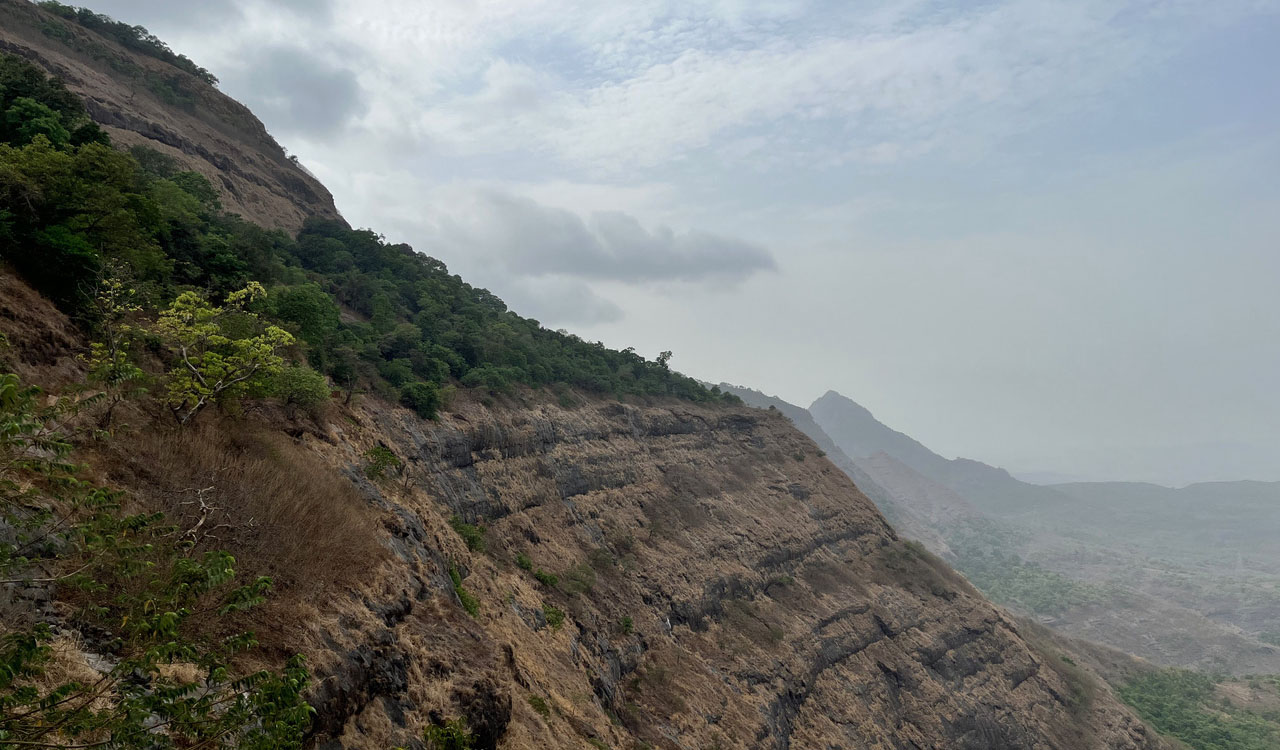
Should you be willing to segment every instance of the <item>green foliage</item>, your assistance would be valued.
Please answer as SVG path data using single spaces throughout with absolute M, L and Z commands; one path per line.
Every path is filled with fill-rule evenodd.
M 456 565 L 450 567 L 449 573 L 454 591 L 460 603 L 466 612 L 473 617 L 477 617 L 479 610 L 479 602 L 474 596 L 463 587 L 461 575 Z
M 548 625 L 554 629 L 558 629 L 562 625 L 565 620 L 565 613 L 561 610 L 549 604 L 543 604 L 543 613 Z
M 544 718 L 549 718 L 551 711 L 549 706 L 545 699 L 539 696 L 533 695 L 528 696 L 528 702 L 535 711 Z
M 1215 682 L 1206 675 L 1184 670 L 1168 669 L 1148 673 L 1134 678 L 1116 690 L 1119 697 L 1134 708 L 1140 716 L 1160 732 L 1180 740 L 1195 750 L 1269 750 L 1280 746 L 1280 717 L 1267 717 L 1241 709 L 1228 702 L 1215 700 Z
M 147 31 L 144 27 L 123 23 L 89 9 L 62 4 L 54 0 L 42 0 L 36 4 L 50 12 L 109 38 L 127 49 L 144 54 L 167 63 L 184 72 L 212 85 L 218 82 L 215 76 L 183 55 L 175 53 L 161 40 Z
M 270 375 L 267 381 L 269 392 L 287 405 L 296 406 L 304 409 L 313 410 L 328 402 L 331 391 L 325 376 L 309 368 L 295 365 L 287 365 Z
M 541 569 L 537 569 L 533 574 L 535 579 L 548 588 L 555 588 L 559 582 L 559 578 L 555 575 L 547 572 Z
M 4 256 L 34 285 L 72 313 L 90 308 L 91 291 L 108 264 L 125 270 L 144 307 L 170 302 L 169 315 L 225 310 L 239 291 L 251 288 L 262 327 L 257 333 L 226 337 L 222 346 L 233 349 L 255 340 L 275 354 L 292 330 L 304 345 L 309 363 L 351 394 L 362 385 L 404 403 L 426 417 L 434 416 L 447 396 L 439 387 L 452 378 L 467 387 L 510 395 L 518 386 L 573 388 L 616 396 L 670 396 L 706 403 L 741 403 L 736 397 L 713 391 L 669 368 L 669 351 L 650 362 L 629 349 L 618 352 L 516 315 L 491 293 L 468 285 L 437 260 L 385 240 L 370 230 L 353 230 L 338 221 L 311 219 L 295 238 L 260 228 L 220 211 L 215 190 L 203 176 L 181 170 L 175 160 L 145 147 L 119 153 L 94 131 L 77 99 L 28 64 L 5 57 L 0 69 L 0 114 L 13 110 L 12 126 L 0 123 L 0 245 Z M 188 70 L 143 29 L 122 26 L 86 11 L 51 3 L 50 11 Z M 181 420 L 211 398 L 195 377 L 176 376 L 171 399 Z
M 264 324 L 256 313 L 248 311 L 248 305 L 266 295 L 262 285 L 251 281 L 245 288 L 228 295 L 225 306 L 217 308 L 196 292 L 184 292 L 160 315 L 156 330 L 168 344 L 177 361 L 168 374 L 168 391 L 167 402 L 179 424 L 186 424 L 208 405 L 226 399 L 237 398 L 267 386 L 282 370 L 281 350 L 293 343 L 293 336 L 277 326 Z
M 37 287 L 68 309 L 78 313 L 86 308 L 94 286 L 107 260 L 118 261 L 136 272 L 155 277 L 167 273 L 167 264 L 156 237 L 162 216 L 151 209 L 131 158 L 97 142 L 63 150 L 38 133 L 30 142 L 20 146 L 0 144 L 0 239 L 4 257 Z
M 533 571 L 533 564 L 530 558 L 526 555 L 522 553 L 518 553 L 515 558 L 517 566 L 522 570 L 529 571 Z
M 460 516 L 454 515 L 449 522 L 451 527 L 463 540 L 470 551 L 475 552 L 483 552 L 485 548 L 485 534 L 487 529 L 483 526 L 466 523 Z
M 1073 580 L 1033 562 L 1024 560 L 1009 550 L 1015 542 L 997 530 L 979 522 L 962 531 L 957 531 L 949 541 L 956 558 L 956 568 L 968 578 L 971 583 L 994 601 L 1036 614 L 1056 615 L 1072 607 L 1101 601 L 1103 593 L 1098 587 Z
M 620 621 L 618 627 L 620 632 L 626 635 L 631 635 L 634 631 L 634 622 L 632 616 L 624 616 Z
M 90 120 L 80 100 L 56 81 L 50 80 L 40 71 L 18 58 L 6 56 L 0 59 L 0 134 L 0 140 L 18 146 L 29 144 L 37 135 L 43 135 L 55 146 L 79 145 L 90 142 L 105 142 L 105 136 L 99 127 Z
M 100 281 L 93 302 L 97 330 L 88 355 L 80 357 L 86 363 L 88 383 L 103 389 L 107 404 L 98 421 L 98 426 L 104 430 L 110 428 L 114 408 L 129 398 L 138 396 L 145 392 L 146 373 L 133 361 L 132 348 L 139 330 L 130 321 L 142 310 L 134 301 L 137 292 L 117 276 L 108 276 Z
M 441 396 L 439 388 L 433 383 L 419 381 L 407 383 L 400 388 L 400 403 L 410 409 L 425 419 L 434 419 L 441 404 Z
M 378 445 L 366 452 L 365 457 L 369 462 L 364 471 L 365 475 L 372 480 L 377 480 L 386 476 L 389 471 L 401 469 L 402 463 L 393 452 L 384 446 Z
M 424 731 L 424 740 L 428 750 L 470 750 L 474 747 L 475 737 L 468 731 L 465 720 L 460 718 L 447 721 L 442 725 L 430 725 Z
M 536 322 L 511 313 L 501 301 L 488 292 L 465 284 L 439 261 L 416 253 L 406 245 L 389 245 L 371 231 L 349 229 L 336 222 L 318 219 L 307 222 L 298 238 L 296 256 L 303 267 L 326 283 L 340 304 L 365 317 L 370 323 L 343 327 L 345 331 L 362 342 L 356 349 L 396 386 L 404 384 L 411 373 L 419 380 L 435 382 L 451 375 L 467 386 L 508 394 L 519 384 L 538 386 L 560 383 L 609 394 L 670 395 L 697 401 L 738 402 L 728 395 L 716 394 L 658 362 L 648 361 L 629 350 L 617 352 L 568 334 L 547 331 Z
M 294 286 L 283 286 L 272 289 L 269 298 L 269 306 L 273 317 L 285 324 L 301 339 L 313 348 L 324 348 L 338 331 L 340 323 L 339 310 L 332 297 L 313 282 Z
M 0 747 L 108 746 L 128 749 L 193 747 L 254 748 L 299 747 L 313 713 L 302 696 L 310 679 L 300 657 L 290 660 L 281 672 L 235 673 L 231 659 L 256 645 L 251 633 L 215 639 L 200 635 L 191 622 L 196 615 L 219 617 L 260 604 L 271 584 L 265 577 L 236 587 L 234 558 L 215 549 L 196 556 L 175 530 L 161 526 L 159 515 L 125 515 L 120 495 L 79 478 L 79 468 L 68 461 L 73 441 L 60 431 L 90 402 L 62 399 L 46 406 L 38 389 L 24 387 L 11 373 L 0 376 L 0 523 L 9 529 L 0 545 L 0 575 L 12 580 L 51 583 L 80 591 L 82 605 L 68 623 L 107 636 L 115 661 L 94 683 L 64 682 L 45 685 L 30 680 L 40 676 L 53 659 L 52 632 L 45 624 L 11 632 L 0 643 Z M 169 675 L 161 667 L 179 661 L 199 668 L 201 679 L 190 683 Z

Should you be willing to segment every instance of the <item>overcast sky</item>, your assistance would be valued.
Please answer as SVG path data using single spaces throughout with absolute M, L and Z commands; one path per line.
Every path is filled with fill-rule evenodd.
M 973 457 L 1015 470 L 1178 483 L 1231 478 L 1280 479 L 1280 0 L 990 0 L 986 2 L 743 0 L 362 0 L 96 0 L 94 9 L 146 26 L 222 78 L 222 90 L 250 105 L 282 143 L 327 184 L 348 221 L 414 245 L 544 324 L 648 354 L 674 349 L 673 365 L 695 377 L 748 384 L 805 406 L 828 389 L 838 390 L 943 454 Z

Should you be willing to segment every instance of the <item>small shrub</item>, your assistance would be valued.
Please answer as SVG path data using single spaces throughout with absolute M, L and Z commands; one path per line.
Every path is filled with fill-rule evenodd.
M 463 540 L 470 551 L 475 552 L 483 552 L 486 546 L 485 538 L 486 528 L 482 526 L 467 523 L 460 517 L 456 515 L 450 519 L 449 523 L 452 528 Z
M 557 576 L 540 569 L 539 569 L 532 574 L 540 583 L 549 588 L 555 588 L 558 584 L 559 580 Z
M 475 739 L 472 733 L 468 731 L 465 720 L 460 718 L 445 722 L 443 725 L 430 725 L 424 731 L 424 740 L 428 750 L 471 750 L 474 746 Z
M 583 563 L 567 571 L 563 574 L 565 590 L 570 594 L 579 595 L 590 593 L 595 585 L 596 577 L 595 570 L 587 563 Z
M 533 564 L 530 558 L 526 555 L 522 553 L 518 553 L 515 558 L 517 566 L 522 570 L 529 571 L 533 571 Z
M 634 632 L 634 625 L 633 618 L 629 616 L 624 616 L 619 623 L 619 630 L 624 634 L 629 635 Z
M 383 478 L 391 470 L 399 469 L 403 463 L 394 453 L 384 446 L 377 446 L 366 452 L 365 456 L 369 463 L 364 472 L 369 479 L 376 480 Z
M 328 382 L 325 376 L 308 367 L 291 365 L 283 368 L 271 377 L 269 387 L 270 393 L 287 405 L 309 410 L 314 410 L 328 402 L 331 393 Z
M 558 629 L 563 623 L 565 619 L 565 615 L 563 611 L 549 604 L 543 604 L 543 613 L 548 625 L 554 629 Z
M 439 389 L 434 383 L 417 381 L 407 383 L 400 388 L 400 403 L 411 409 L 421 417 L 425 419 L 435 419 L 441 404 L 441 395 Z
M 463 587 L 460 573 L 456 565 L 451 567 L 449 573 L 453 586 L 454 591 L 465 611 L 472 617 L 477 617 L 479 610 L 479 604 L 477 599 Z
M 533 695 L 529 695 L 528 700 L 531 707 L 540 715 L 547 719 L 550 715 L 550 708 L 546 701 L 539 696 Z

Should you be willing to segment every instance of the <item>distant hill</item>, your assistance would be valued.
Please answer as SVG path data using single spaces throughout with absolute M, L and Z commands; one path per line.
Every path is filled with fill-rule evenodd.
M 1038 506 L 1054 506 L 1067 504 L 1067 498 L 1055 489 L 1019 481 L 1004 470 L 978 461 L 964 458 L 948 459 L 934 452 L 916 440 L 883 424 L 868 410 L 850 399 L 834 391 L 829 391 L 811 405 L 809 411 L 816 422 L 846 454 L 855 459 L 864 458 L 883 452 L 931 479 L 959 493 L 984 512 L 1000 515 L 1016 515 L 1032 510 Z
M 878 481 L 860 462 L 850 458 L 814 420 L 811 414 L 803 408 L 753 389 L 721 382 L 719 387 L 722 391 L 738 396 L 747 405 L 764 409 L 776 409 L 793 422 L 797 428 L 816 443 L 829 460 L 848 475 L 854 482 L 877 506 L 896 530 L 908 538 L 919 540 L 932 550 L 945 556 L 949 550 L 945 539 L 938 531 L 935 525 L 917 513 L 911 495 L 903 496 Z M 903 470 L 920 477 L 903 465 Z
M 1221 564 L 1247 568 L 1259 562 L 1280 569 L 1280 545 L 1276 541 L 1276 533 L 1280 526 L 1280 482 L 1236 481 L 1202 483 L 1176 489 L 1153 484 L 1117 482 L 1075 483 L 1056 485 L 1052 488 L 1072 498 L 1070 515 L 1086 518 L 1089 526 L 1148 549 L 1151 553 L 1199 564 L 1207 558 Z M 1065 513 L 1048 511 L 1043 514 L 1046 523 L 1062 517 Z M 1159 537 L 1153 537 L 1153 519 L 1159 519 Z
M 747 388 L 721 385 L 751 405 L 783 412 L 873 499 L 901 535 L 918 540 L 953 564 L 987 595 L 1013 609 L 1033 615 L 1065 633 L 1107 644 L 1163 664 L 1242 674 L 1280 670 L 1280 546 L 1273 543 L 1280 519 L 1280 484 L 1224 481 L 1174 489 L 1149 484 L 1117 482 L 1034 485 L 975 459 L 947 459 L 911 437 L 885 425 L 859 404 L 832 390 L 816 401 L 810 411 Z

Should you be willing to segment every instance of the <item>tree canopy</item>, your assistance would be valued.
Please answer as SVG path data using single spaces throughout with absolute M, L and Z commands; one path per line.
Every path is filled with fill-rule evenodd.
M 346 390 L 372 390 L 430 416 L 439 405 L 439 388 L 451 382 L 496 393 L 561 384 L 611 396 L 670 396 L 699 402 L 738 401 L 669 369 L 670 351 L 651 362 L 630 349 L 620 351 L 545 327 L 512 311 L 495 294 L 467 283 L 439 261 L 403 244 L 390 243 L 373 231 L 326 219 L 309 219 L 296 237 L 260 227 L 222 210 L 210 181 L 164 154 L 140 147 L 121 153 L 88 118 L 80 102 L 58 83 L 20 60 L 3 58 L 0 69 L 0 251 L 27 279 L 64 308 L 94 325 L 93 297 L 108 269 L 127 275 L 137 304 L 154 316 L 164 309 L 193 311 L 201 304 L 217 310 L 245 288 L 258 289 L 242 310 L 294 339 L 309 364 Z M 295 342 L 277 336 L 274 351 Z

